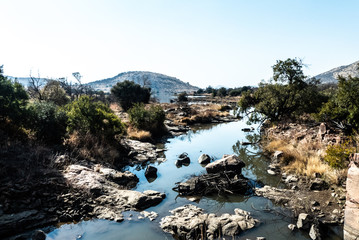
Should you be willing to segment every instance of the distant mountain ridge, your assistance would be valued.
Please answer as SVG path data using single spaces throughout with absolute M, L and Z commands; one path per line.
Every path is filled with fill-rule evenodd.
M 191 85 L 180 80 L 174 77 L 172 77 L 162 74 L 144 71 L 131 71 L 125 72 L 119 74 L 114 77 L 96 81 L 88 83 L 86 84 L 92 87 L 96 90 L 101 90 L 105 92 L 110 92 L 110 89 L 118 82 L 122 82 L 126 80 L 132 81 L 142 86 L 146 86 L 151 88 L 152 92 L 155 96 L 164 95 L 172 95 L 175 93 L 184 92 L 182 91 L 191 92 L 196 91 L 200 88 Z
M 340 75 L 344 77 L 348 77 L 350 75 L 353 77 L 359 77 L 359 69 L 358 71 L 359 65 L 359 61 L 357 61 L 351 64 L 342 66 L 332 69 L 328 71 L 315 76 L 315 78 L 320 79 L 322 83 L 333 83 L 337 82 L 337 78 L 339 74 Z

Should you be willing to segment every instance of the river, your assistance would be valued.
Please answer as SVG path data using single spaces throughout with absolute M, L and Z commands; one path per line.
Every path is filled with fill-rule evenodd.
M 159 225 L 160 219 L 170 214 L 169 210 L 188 204 L 194 204 L 208 212 L 217 214 L 228 213 L 233 214 L 236 207 L 251 212 L 253 217 L 260 220 L 260 225 L 239 235 L 235 239 L 255 239 L 260 236 L 269 239 L 285 240 L 292 239 L 310 239 L 307 232 L 288 230 L 288 224 L 293 223 L 289 212 L 274 204 L 269 200 L 261 197 L 240 195 L 234 196 L 219 196 L 203 197 L 197 202 L 193 202 L 184 197 L 177 197 L 177 193 L 172 190 L 176 182 L 181 182 L 191 177 L 205 172 L 204 167 L 199 164 L 197 160 L 202 153 L 208 154 L 214 159 L 220 159 L 223 154 L 236 154 L 245 162 L 246 166 L 243 170 L 243 175 L 252 180 L 276 187 L 282 187 L 279 176 L 272 176 L 266 173 L 269 161 L 263 154 L 261 148 L 257 145 L 241 146 L 240 141 L 258 141 L 258 135 L 254 132 L 245 133 L 240 129 L 249 127 L 244 120 L 236 122 L 198 126 L 184 135 L 169 139 L 167 143 L 157 146 L 165 149 L 164 156 L 168 161 L 149 163 L 158 169 L 158 177 L 153 181 L 148 181 L 144 175 L 145 166 L 136 166 L 126 169 L 136 174 L 140 181 L 134 190 L 141 191 L 150 189 L 166 193 L 166 198 L 158 205 L 145 210 L 154 211 L 159 215 L 156 220 L 139 219 L 137 212 L 129 212 L 123 213 L 126 220 L 120 223 L 103 220 L 94 220 L 81 222 L 77 224 L 66 224 L 54 230 L 47 235 L 47 239 L 55 240 L 64 239 L 105 240 L 126 239 L 173 239 L 171 235 L 163 232 Z M 192 161 L 189 166 L 176 167 L 175 162 L 179 155 L 185 151 Z M 331 239 L 338 239 L 333 232 Z

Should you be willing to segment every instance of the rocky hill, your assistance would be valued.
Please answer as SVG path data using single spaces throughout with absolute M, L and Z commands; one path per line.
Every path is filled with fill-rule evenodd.
M 197 91 L 199 88 L 191 85 L 180 80 L 176 78 L 157 73 L 141 71 L 133 71 L 121 73 L 114 77 L 96 81 L 87 84 L 97 90 L 101 90 L 105 92 L 110 92 L 110 89 L 118 82 L 129 80 L 141 85 L 144 86 L 150 87 L 154 96 L 158 97 L 165 96 L 171 96 L 175 93 L 184 92 L 182 91 L 190 92 Z
M 315 77 L 315 78 L 320 79 L 322 83 L 338 82 L 337 81 L 338 74 L 344 77 L 348 77 L 350 75 L 353 77 L 359 77 L 359 71 L 358 66 L 359 68 L 359 61 L 358 61 L 349 65 L 341 66 L 328 71 L 323 73 L 316 76 Z

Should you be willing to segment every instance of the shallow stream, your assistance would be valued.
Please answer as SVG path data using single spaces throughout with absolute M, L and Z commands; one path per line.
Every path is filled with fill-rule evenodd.
M 255 239 L 260 236 L 269 239 L 285 240 L 292 239 L 310 239 L 307 233 L 299 231 L 292 232 L 287 228 L 288 224 L 293 223 L 289 212 L 274 204 L 269 200 L 261 197 L 251 196 L 219 196 L 203 197 L 197 202 L 193 202 L 184 197 L 177 197 L 177 192 L 172 190 L 176 182 L 182 182 L 194 175 L 198 175 L 205 172 L 205 168 L 198 163 L 198 157 L 203 153 L 210 155 L 215 160 L 221 158 L 223 154 L 236 154 L 245 162 L 246 166 L 243 170 L 243 175 L 253 180 L 262 182 L 264 184 L 279 187 L 283 187 L 280 182 L 280 177 L 267 175 L 267 168 L 269 161 L 263 154 L 258 145 L 241 146 L 240 141 L 247 141 L 256 142 L 259 136 L 252 132 L 246 133 L 240 130 L 248 127 L 243 119 L 242 121 L 212 125 L 202 125 L 184 135 L 170 139 L 166 144 L 158 146 L 167 150 L 163 153 L 168 161 L 149 163 L 158 169 L 158 177 L 154 181 L 146 179 L 144 175 L 145 167 L 141 166 L 129 167 L 128 170 L 136 174 L 140 180 L 135 190 L 139 191 L 154 190 L 166 193 L 166 198 L 158 205 L 145 210 L 148 211 L 156 211 L 159 215 L 156 220 L 138 219 L 139 212 L 124 212 L 125 220 L 120 223 L 104 220 L 94 220 L 81 222 L 77 224 L 71 224 L 63 225 L 48 234 L 47 239 L 57 240 L 62 239 L 108 240 L 123 239 L 129 240 L 136 239 L 173 239 L 171 235 L 163 232 L 159 225 L 161 218 L 170 214 L 169 210 L 188 204 L 193 204 L 205 210 L 205 212 L 218 214 L 227 213 L 234 214 L 234 209 L 239 208 L 251 212 L 252 216 L 260 220 L 260 225 L 251 230 L 242 233 L 235 239 Z M 187 152 L 191 160 L 190 165 L 177 168 L 175 162 L 182 152 Z M 337 239 L 334 232 L 331 239 Z

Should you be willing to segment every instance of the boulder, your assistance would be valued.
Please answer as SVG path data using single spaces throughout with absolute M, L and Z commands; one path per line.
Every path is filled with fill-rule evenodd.
M 118 184 L 123 186 L 134 187 L 136 186 L 139 180 L 137 176 L 134 174 L 128 171 L 122 172 L 120 172 L 114 169 L 103 167 L 99 167 L 99 170 L 98 170 L 107 180 L 112 181 Z
M 145 177 L 148 178 L 157 178 L 157 168 L 156 168 L 152 166 L 148 166 L 146 169 L 145 173 Z
M 46 234 L 41 230 L 36 230 L 32 235 L 32 240 L 45 240 L 46 238 Z
M 190 158 L 189 158 L 187 153 L 183 153 L 179 155 L 178 159 L 175 164 L 176 164 L 177 167 L 181 167 L 183 165 L 188 166 L 190 163 Z
M 245 165 L 246 164 L 237 157 L 239 156 L 234 155 L 230 155 L 223 158 L 215 161 L 207 165 L 206 168 L 207 173 L 215 173 L 227 171 L 233 171 L 238 173 L 239 174 L 240 174 L 242 169 Z
M 172 215 L 162 218 L 160 224 L 161 228 L 166 232 L 172 234 L 175 238 L 182 239 L 216 239 L 223 236 L 234 236 L 244 231 L 255 227 L 259 221 L 251 217 L 249 212 L 239 209 L 234 210 L 235 214 L 232 215 L 227 213 L 217 217 L 215 214 L 208 214 L 204 213 L 203 209 L 197 207 L 193 205 L 186 205 L 170 211 Z
M 310 190 L 319 190 L 319 191 L 323 190 L 327 190 L 329 187 L 329 186 L 323 179 L 319 178 L 315 178 L 315 179 L 311 181 L 310 186 Z
M 344 240 L 353 240 L 359 238 L 359 193 L 359 167 L 357 163 L 359 162 L 359 154 L 357 153 L 353 156 L 353 160 L 350 164 L 348 171 L 346 185 L 347 194 L 346 199 L 345 215 L 344 228 Z
M 293 196 L 295 192 L 294 190 L 284 189 L 280 189 L 266 185 L 267 186 L 265 186 L 261 188 L 255 188 L 255 193 L 258 197 L 259 196 L 265 197 L 274 201 L 275 203 L 280 204 L 284 204 L 289 202 Z
M 198 162 L 201 164 L 206 164 L 210 163 L 211 159 L 209 155 L 205 154 L 203 154 L 199 157 Z

